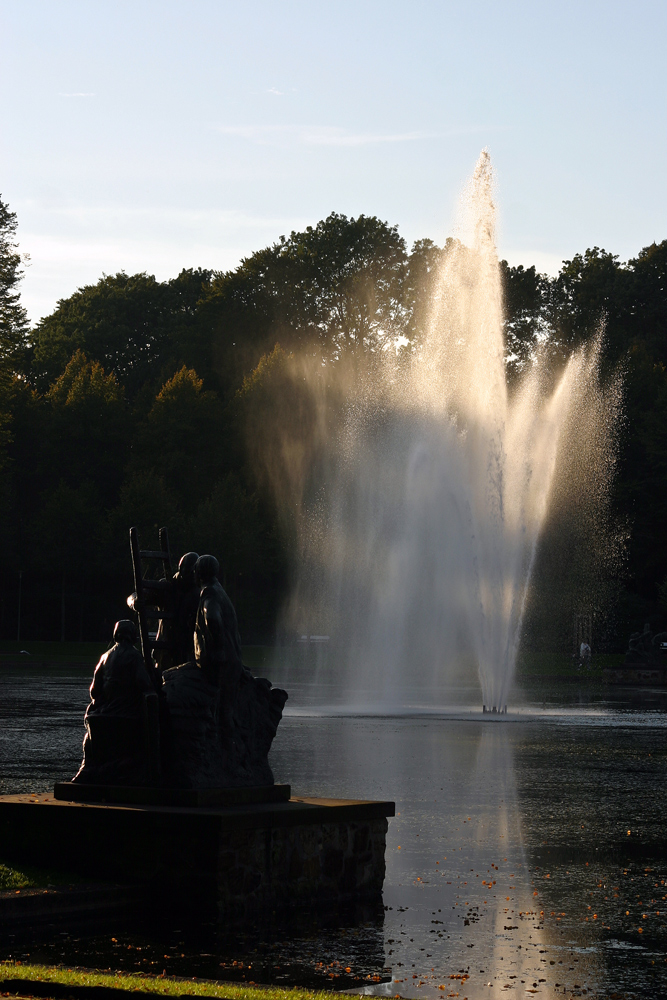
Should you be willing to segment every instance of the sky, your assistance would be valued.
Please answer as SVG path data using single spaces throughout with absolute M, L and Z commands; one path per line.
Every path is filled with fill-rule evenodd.
M 145 271 L 164 281 L 185 267 L 232 268 L 245 256 L 334 212 L 374 215 L 397 227 L 408 243 L 427 236 L 441 244 L 452 231 L 459 194 L 482 148 L 488 148 L 495 168 L 499 211 L 498 247 L 501 257 L 554 274 L 571 255 L 597 245 L 628 259 L 649 243 L 667 238 L 667 89 L 664 66 L 667 37 L 666 0 L 500 2 L 297 0 L 0 0 L 0 197 L 18 214 L 20 250 L 30 255 L 21 295 L 33 323 L 53 310 L 58 300 L 107 273 Z

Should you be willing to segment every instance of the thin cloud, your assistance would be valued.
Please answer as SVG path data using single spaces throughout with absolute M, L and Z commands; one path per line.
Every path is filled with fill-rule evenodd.
M 273 145 L 286 140 L 290 140 L 306 145 L 345 146 L 349 147 L 376 144 L 408 142 L 424 139 L 436 138 L 438 134 L 434 132 L 416 131 L 400 133 L 351 133 L 340 127 L 268 126 L 259 126 L 244 125 L 240 126 L 215 126 L 215 130 L 226 135 L 236 136 L 261 145 Z
M 284 96 L 284 92 L 279 91 L 274 87 L 272 87 L 267 90 L 267 92 L 278 96 Z
M 323 127 L 303 132 L 302 141 L 309 145 L 348 146 L 356 146 L 374 144 L 408 142 L 436 137 L 436 133 L 419 131 L 389 134 L 359 133 L 349 133 L 339 128 Z
M 67 97 L 77 97 L 82 98 L 93 97 L 97 95 L 92 92 L 70 92 L 72 93 L 64 92 L 59 92 L 58 96 Z
M 203 223 L 208 229 L 229 231 L 278 230 L 292 229 L 296 225 L 294 218 L 268 214 L 256 214 L 237 209 L 213 209 L 206 207 L 195 209 L 179 209 L 163 205 L 136 207 L 105 205 L 74 204 L 47 209 L 49 214 L 58 220 L 58 233 L 77 231 L 79 225 L 87 230 L 92 221 L 100 235 L 105 234 L 113 240 L 118 232 L 163 230 L 165 226 L 184 232 L 200 232 Z M 56 238 L 48 234 L 28 233 L 21 237 L 26 246 L 37 241 L 47 247 L 54 243 L 65 245 L 68 239 L 61 234 Z M 296 221 L 305 227 L 311 220 L 305 217 Z M 30 201 L 31 208 L 43 208 L 37 201 Z
M 267 126 L 263 127 L 253 126 L 213 126 L 214 130 L 226 135 L 237 136 L 252 141 L 260 141 L 263 136 L 270 136 L 277 133 L 286 131 L 285 127 L 277 126 Z

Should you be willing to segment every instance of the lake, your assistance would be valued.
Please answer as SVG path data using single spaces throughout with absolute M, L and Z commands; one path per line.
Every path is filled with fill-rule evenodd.
M 667 812 L 667 718 L 659 693 L 610 697 L 601 686 L 522 692 L 520 712 L 503 717 L 483 717 L 461 696 L 456 710 L 423 709 L 389 717 L 318 707 L 304 675 L 297 672 L 271 757 L 276 780 L 290 783 L 296 795 L 394 799 L 398 815 L 389 821 L 383 910 L 359 911 L 302 927 L 297 920 L 233 940 L 210 929 L 192 936 L 185 927 L 132 928 L 85 940 L 67 935 L 14 946 L 4 944 L 4 956 L 59 961 L 101 968 L 138 968 L 175 975 L 326 986 L 384 996 L 475 998 L 505 992 L 515 996 L 614 993 L 640 997 L 667 995 L 667 865 L 665 819 Z M 0 793 L 49 790 L 55 780 L 70 779 L 79 766 L 89 673 L 74 668 L 51 671 L 7 669 L 0 670 Z

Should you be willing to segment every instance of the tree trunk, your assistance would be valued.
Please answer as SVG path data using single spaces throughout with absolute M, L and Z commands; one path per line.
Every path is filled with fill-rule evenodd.
M 63 642 L 65 641 L 65 574 L 64 572 L 62 577 L 61 598 L 61 634 L 60 641 Z
M 17 642 L 20 642 L 21 636 L 21 612 L 22 590 L 22 570 L 19 570 L 18 604 L 17 623 Z

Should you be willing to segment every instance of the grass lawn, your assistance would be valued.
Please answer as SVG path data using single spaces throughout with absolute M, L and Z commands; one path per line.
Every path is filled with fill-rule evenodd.
M 94 881 L 75 874 L 38 868 L 23 865 L 15 866 L 0 861 L 0 892 L 37 888 L 39 889 L 78 885 L 84 887 Z
M 0 891 L 16 890 L 35 887 L 38 883 L 28 873 L 0 863 Z
M 1 962 L 0 967 L 0 980 L 20 980 L 25 982 L 25 995 L 29 996 L 29 982 L 52 983 L 70 987 L 99 987 L 143 992 L 170 997 L 189 996 L 219 998 L 231 1000 L 324 1000 L 332 995 L 327 992 L 279 987 L 230 984 L 194 979 L 174 979 L 160 976 L 150 977 L 139 974 L 120 973 L 105 973 L 89 970 L 54 967 L 21 963 Z

